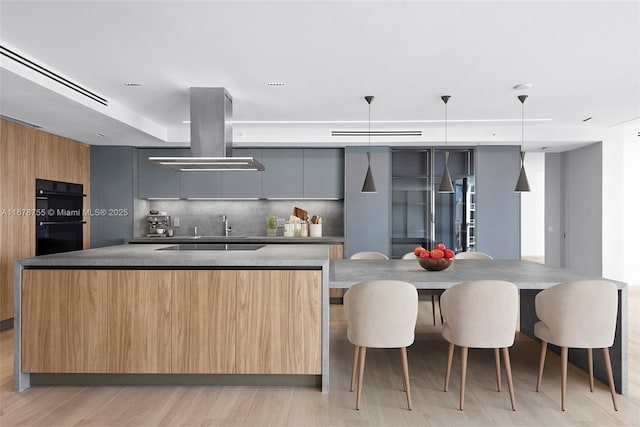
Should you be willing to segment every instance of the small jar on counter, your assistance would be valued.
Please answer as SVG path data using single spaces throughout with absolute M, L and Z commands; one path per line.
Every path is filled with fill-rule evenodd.
M 284 231 L 284 237 L 294 237 L 295 235 L 295 224 L 289 221 L 287 221 L 285 222 Z
M 308 225 L 306 221 L 302 221 L 300 224 L 300 237 L 308 237 Z

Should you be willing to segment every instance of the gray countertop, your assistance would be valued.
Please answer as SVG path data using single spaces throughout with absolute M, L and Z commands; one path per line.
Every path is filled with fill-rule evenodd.
M 134 244 L 139 244 L 156 243 L 160 242 L 165 243 L 225 243 L 262 243 L 285 244 L 339 244 L 344 243 L 344 236 L 304 237 L 284 237 L 280 236 L 276 237 L 258 236 L 232 236 L 228 237 L 220 236 L 205 236 L 201 237 L 185 236 L 176 236 L 174 237 L 142 237 L 130 239 L 128 242 Z
M 364 280 L 401 280 L 414 284 L 417 288 L 434 289 L 446 289 L 460 282 L 475 280 L 504 280 L 512 282 L 517 285 L 519 289 L 543 289 L 565 281 L 592 279 L 599 279 L 600 277 L 589 276 L 565 269 L 553 267 L 528 261 L 516 260 L 456 260 L 448 269 L 441 271 L 428 271 L 424 269 L 414 260 L 331 260 L 329 282 L 331 288 L 347 288 L 354 284 Z M 627 286 L 623 282 L 612 281 L 617 284 L 619 289 Z
M 328 264 L 329 256 L 329 247 L 325 245 L 268 245 L 256 250 L 215 251 L 203 250 L 176 251 L 170 250 L 157 250 L 173 245 L 163 244 L 132 245 L 128 244 L 35 257 L 17 260 L 15 264 L 27 267 L 136 267 L 161 268 L 174 267 L 178 268 L 201 267 L 289 267 L 320 268 Z

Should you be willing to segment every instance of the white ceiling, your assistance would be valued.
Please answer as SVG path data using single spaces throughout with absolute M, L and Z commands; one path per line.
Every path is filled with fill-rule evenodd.
M 189 125 L 181 122 L 189 118 L 188 88 L 193 86 L 226 87 L 234 99 L 234 144 L 239 145 L 328 145 L 367 144 L 364 137 L 330 137 L 332 129 L 364 130 L 367 126 L 366 94 L 376 96 L 371 108 L 372 130 L 422 130 L 423 137 L 374 138 L 372 143 L 399 145 L 442 145 L 444 108 L 439 96 L 449 94 L 449 142 L 454 145 L 520 143 L 521 135 L 519 94 L 527 94 L 525 136 L 527 151 L 544 146 L 556 151 L 602 139 L 610 127 L 640 117 L 640 1 L 499 1 L 439 2 L 323 1 L 254 2 L 238 1 L 0 1 L 0 43 L 110 100 L 106 108 L 46 79 L 31 70 L 3 57 L 0 70 L 0 113 L 43 126 L 45 130 L 91 144 L 180 146 L 189 144 Z M 532 83 L 530 90 L 515 91 L 514 84 Z M 125 87 L 128 82 L 142 83 L 142 87 Z M 284 86 L 267 86 L 272 81 L 285 82 Z

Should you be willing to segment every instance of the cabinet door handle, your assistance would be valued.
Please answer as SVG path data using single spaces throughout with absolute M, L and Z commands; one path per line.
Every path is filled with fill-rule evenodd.
M 38 223 L 40 226 L 49 225 L 60 225 L 79 224 L 86 224 L 86 221 L 42 221 Z

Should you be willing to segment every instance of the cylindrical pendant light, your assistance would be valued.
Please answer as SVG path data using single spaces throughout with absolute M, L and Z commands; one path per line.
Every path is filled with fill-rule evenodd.
M 368 166 L 365 178 L 361 192 L 364 193 L 377 193 L 377 192 L 371 170 L 371 154 L 370 150 L 371 134 L 371 103 L 375 96 L 365 96 L 364 98 L 369 106 L 368 128 L 369 146 L 367 153 Z
M 517 192 L 529 192 L 530 188 L 526 174 L 524 166 L 525 153 L 524 148 L 524 103 L 528 96 L 526 95 L 519 95 L 518 98 L 522 105 L 522 138 L 521 143 L 520 162 L 521 166 L 519 175 L 514 191 Z
M 454 190 L 448 167 L 448 163 L 449 153 L 447 147 L 448 144 L 447 139 L 447 104 L 450 96 L 446 95 L 444 96 L 440 96 L 445 105 L 445 162 L 444 169 L 440 184 L 438 191 L 440 193 L 453 193 Z

